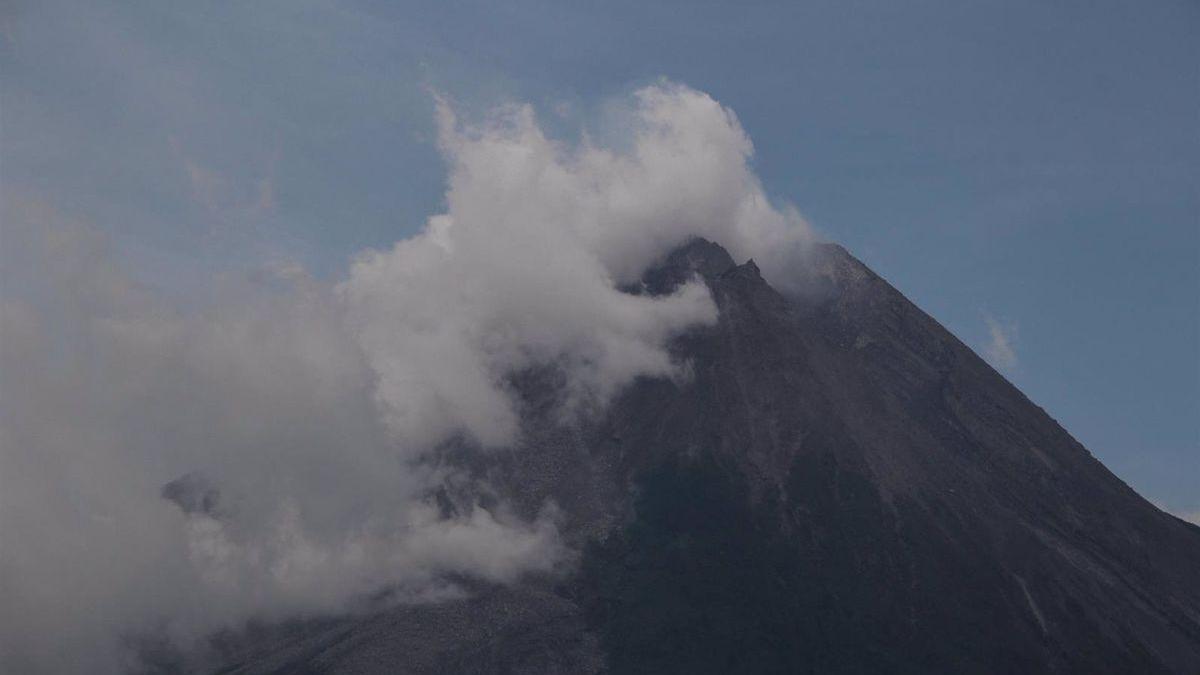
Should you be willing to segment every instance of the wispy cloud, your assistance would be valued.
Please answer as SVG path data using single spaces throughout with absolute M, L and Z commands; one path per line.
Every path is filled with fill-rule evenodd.
M 1017 325 L 1014 321 L 999 320 L 986 312 L 983 317 L 988 329 L 989 340 L 984 349 L 984 358 L 995 367 L 1002 370 L 1011 370 L 1019 363 L 1016 348 L 1019 336 L 1019 330 Z
M 183 145 L 177 137 L 171 135 L 169 139 L 172 150 L 183 168 L 187 178 L 192 200 L 201 207 L 211 216 L 223 221 L 236 221 L 252 220 L 269 215 L 275 210 L 275 168 L 279 153 L 277 147 L 261 166 L 254 169 L 255 176 L 247 177 L 230 176 L 203 164 L 184 149 Z

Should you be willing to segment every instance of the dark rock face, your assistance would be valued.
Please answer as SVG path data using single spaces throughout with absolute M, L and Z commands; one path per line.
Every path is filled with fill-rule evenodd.
M 513 380 L 527 411 L 522 446 L 473 463 L 474 470 L 530 513 L 551 498 L 566 512 L 566 536 L 583 552 L 578 571 L 568 579 L 532 580 L 518 587 L 481 589 L 471 599 L 431 606 L 395 608 L 371 615 L 268 628 L 226 640 L 224 672 L 597 673 L 1200 672 L 1200 529 L 1159 511 L 1116 478 L 1047 415 L 938 324 L 837 245 L 818 246 L 809 265 L 812 291 L 804 297 L 784 297 L 763 280 L 752 261 L 739 266 L 716 244 L 696 239 L 650 270 L 634 293 L 664 293 L 697 273 L 709 286 L 721 312 L 718 324 L 679 337 L 672 349 L 693 367 L 690 382 L 640 379 L 612 403 L 601 419 L 565 429 L 553 413 L 554 374 L 531 374 Z
M 160 494 L 162 498 L 175 504 L 180 510 L 189 515 L 198 514 L 215 518 L 220 515 L 220 493 L 203 475 L 196 473 L 188 473 L 164 485 Z

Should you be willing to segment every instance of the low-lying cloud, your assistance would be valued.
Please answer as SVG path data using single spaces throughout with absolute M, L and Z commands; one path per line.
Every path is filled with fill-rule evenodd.
M 528 573 L 560 571 L 570 560 L 553 503 L 532 520 L 518 518 L 502 504 L 447 517 L 426 499 L 446 471 L 421 461 L 434 446 L 456 435 L 486 448 L 519 444 L 519 409 L 505 382 L 514 371 L 551 364 L 564 374 L 563 421 L 593 413 L 636 376 L 680 377 L 686 364 L 672 362 L 665 343 L 681 331 L 716 320 L 716 306 L 698 280 L 663 298 L 618 291 L 669 250 L 697 234 L 722 242 L 738 257 L 754 257 L 770 280 L 782 286 L 811 235 L 794 209 L 772 207 L 748 164 L 753 148 L 732 113 L 701 92 L 664 82 L 634 94 L 617 148 L 548 139 L 528 106 L 504 106 L 477 124 L 462 123 L 445 100 L 438 103 L 440 143 L 450 168 L 445 211 L 387 251 L 364 251 L 337 284 L 318 281 L 296 265 L 271 265 L 241 279 L 216 279 L 203 302 L 184 305 L 136 284 L 93 229 L 31 199 L 5 199 L 0 312 L 0 628 L 0 659 L 22 672 L 117 671 L 129 664 L 122 637 L 151 633 L 182 643 L 248 619 L 345 611 L 383 587 L 401 601 L 433 601 L 461 592 L 447 579 L 465 575 L 507 584 Z

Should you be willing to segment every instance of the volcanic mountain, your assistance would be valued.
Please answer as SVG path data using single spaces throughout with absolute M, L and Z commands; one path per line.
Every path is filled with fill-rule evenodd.
M 677 337 L 670 348 L 691 369 L 687 379 L 639 379 L 587 422 L 565 422 L 556 405 L 561 384 L 553 368 L 521 373 L 511 380 L 523 410 L 522 443 L 505 451 L 474 452 L 466 443 L 445 449 L 444 457 L 530 517 L 549 500 L 561 510 L 563 534 L 580 554 L 568 573 L 502 587 L 459 579 L 472 592 L 463 600 L 389 607 L 350 616 L 254 627 L 213 639 L 225 673 L 928 673 L 1200 673 L 1200 529 L 1157 509 L 1119 480 L 1049 416 L 928 315 L 838 245 L 819 245 L 812 254 L 804 294 L 783 295 L 764 280 L 752 260 L 739 265 L 719 245 L 697 238 L 659 262 L 630 293 L 662 294 L 699 275 L 719 307 L 719 321 Z M 481 498 L 447 489 L 433 496 L 448 514 L 471 508 Z

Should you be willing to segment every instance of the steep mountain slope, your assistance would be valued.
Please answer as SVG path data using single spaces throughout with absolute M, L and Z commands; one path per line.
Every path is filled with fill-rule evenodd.
M 721 312 L 718 324 L 680 336 L 672 350 L 692 365 L 688 381 L 640 379 L 590 423 L 565 425 L 555 410 L 557 379 L 552 368 L 513 377 L 525 409 L 521 447 L 485 456 L 466 447 L 447 448 L 445 461 L 455 463 L 531 515 L 549 498 L 562 508 L 564 533 L 582 553 L 577 570 L 566 578 L 531 579 L 515 588 L 476 587 L 471 599 L 344 618 L 268 627 L 219 640 L 224 672 L 611 672 L 615 673 L 714 672 L 1200 672 L 1200 529 L 1163 513 L 1121 483 L 1047 415 L 949 333 L 837 245 L 820 246 L 811 256 L 809 293 L 786 298 L 764 281 L 752 261 L 738 266 L 719 245 L 695 239 L 646 274 L 636 293 L 664 293 L 696 273 L 705 279 Z M 447 510 L 466 508 L 469 500 L 448 493 L 437 496 Z

